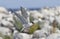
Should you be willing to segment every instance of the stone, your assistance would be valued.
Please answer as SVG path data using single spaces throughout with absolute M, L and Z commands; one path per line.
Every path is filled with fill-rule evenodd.
M 31 36 L 29 34 L 23 33 L 15 32 L 13 36 L 14 39 L 31 39 Z
M 54 34 L 50 34 L 47 38 L 48 39 L 60 39 L 60 34 L 56 33 L 52 33 Z
M 0 39 L 3 39 L 1 36 Z
M 10 36 L 11 34 L 11 30 L 8 28 L 4 27 L 0 27 L 0 32 L 1 34 Z
M 35 39 L 42 38 L 46 38 L 47 35 L 45 31 L 41 30 L 38 30 L 34 32 L 32 39 L 34 39 L 37 38 Z

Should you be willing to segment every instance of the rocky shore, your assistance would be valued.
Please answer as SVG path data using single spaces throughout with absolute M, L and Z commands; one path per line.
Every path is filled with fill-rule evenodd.
M 0 39 L 60 39 L 60 7 L 51 7 L 53 8 L 49 7 L 46 7 L 42 8 L 39 10 L 33 10 L 31 11 L 30 9 L 30 11 L 25 8 L 21 7 L 20 10 L 12 12 L 13 11 L 7 11 L 9 10 L 3 7 L 0 7 Z

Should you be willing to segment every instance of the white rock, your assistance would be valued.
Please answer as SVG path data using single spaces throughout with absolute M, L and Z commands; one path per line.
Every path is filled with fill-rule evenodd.
M 58 23 L 59 25 L 60 23 L 59 19 L 60 21 L 60 16 L 55 16 L 56 20 Z
M 41 39 L 47 39 L 45 38 L 38 38 Z
M 34 39 L 37 38 L 35 39 L 40 38 L 46 38 L 47 34 L 47 32 L 42 30 L 39 30 L 35 31 L 33 35 L 33 39 Z
M 14 22 L 13 18 L 9 17 L 8 19 L 7 17 L 7 21 L 8 21 L 11 22 L 9 21 Z
M 1 23 L 5 26 L 9 27 L 13 27 L 14 26 L 11 22 L 4 20 L 2 20 Z
M 0 7 L 0 12 L 5 13 L 7 13 L 8 12 L 6 8 L 2 7 Z
M 13 38 L 16 39 L 31 39 L 31 36 L 25 33 L 15 33 Z
M 0 27 L 0 32 L 1 34 L 10 36 L 11 34 L 11 30 L 8 28 L 4 27 Z
M 14 30 L 13 37 L 15 39 L 31 39 L 32 37 L 33 36 L 25 33 L 20 33 L 16 30 Z
M 0 20 L 2 20 L 2 18 L 7 18 L 8 16 L 6 14 L 0 13 Z
M 52 24 L 55 18 L 51 16 L 50 15 L 49 20 Z
M 60 34 L 56 33 L 50 35 L 46 38 L 49 39 L 60 39 Z
M 1 36 L 0 39 L 3 39 Z
M 32 15 L 31 16 L 36 19 L 42 18 L 44 16 L 42 14 L 37 11 L 33 11 L 29 13 Z

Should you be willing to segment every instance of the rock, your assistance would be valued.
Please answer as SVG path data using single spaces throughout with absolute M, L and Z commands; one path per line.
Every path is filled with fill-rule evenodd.
M 37 39 L 42 38 L 46 38 L 47 34 L 48 33 L 42 30 L 38 30 L 34 32 L 33 37 L 32 39 L 36 39 L 35 38 Z
M 3 24 L 5 26 L 3 27 L 8 26 L 14 26 L 13 23 L 14 22 L 13 18 L 13 14 L 9 13 L 11 14 L 6 13 L 8 14 L 1 12 L 0 15 L 0 25 Z
M 8 13 L 8 10 L 4 7 L 0 7 L 0 12 L 4 13 Z
M 33 18 L 36 19 L 42 18 L 44 16 L 42 14 L 35 10 L 36 11 L 31 11 L 30 13 Z
M 10 23 L 10 21 L 14 22 L 13 16 L 14 15 L 10 13 L 8 16 L 7 21 L 9 21 Z
M 13 31 L 16 33 L 13 34 L 13 38 L 16 39 L 31 39 L 31 36 L 25 33 L 20 33 L 16 31 Z
M 51 24 L 54 20 L 54 17 L 50 16 L 49 19 L 49 20 Z
M 3 39 L 1 36 L 0 39 Z
M 3 23 L 4 27 L 13 27 L 14 26 L 11 22 L 4 20 L 2 20 L 1 23 L 2 25 Z
M 10 36 L 11 34 L 11 30 L 8 28 L 4 27 L 0 27 L 0 32 L 1 34 Z
M 35 39 L 46 39 L 44 38 L 32 38 Z
M 46 39 L 44 38 L 38 38 L 41 39 Z
M 4 19 L 8 17 L 6 14 L 2 13 L 0 13 L 0 22 L 3 18 Z
M 60 39 L 60 34 L 56 33 L 54 33 L 50 35 L 46 38 L 49 39 Z
M 55 28 L 55 33 L 60 33 L 60 30 L 57 28 Z M 54 28 L 52 28 L 51 31 L 54 31 L 52 29 Z

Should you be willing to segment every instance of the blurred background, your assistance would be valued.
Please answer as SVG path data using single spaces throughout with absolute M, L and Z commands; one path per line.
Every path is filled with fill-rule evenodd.
M 0 0 L 0 6 L 3 6 L 9 8 L 20 8 L 20 6 L 22 6 L 26 8 L 39 8 L 47 6 L 52 7 L 56 6 L 60 6 L 60 0 Z

